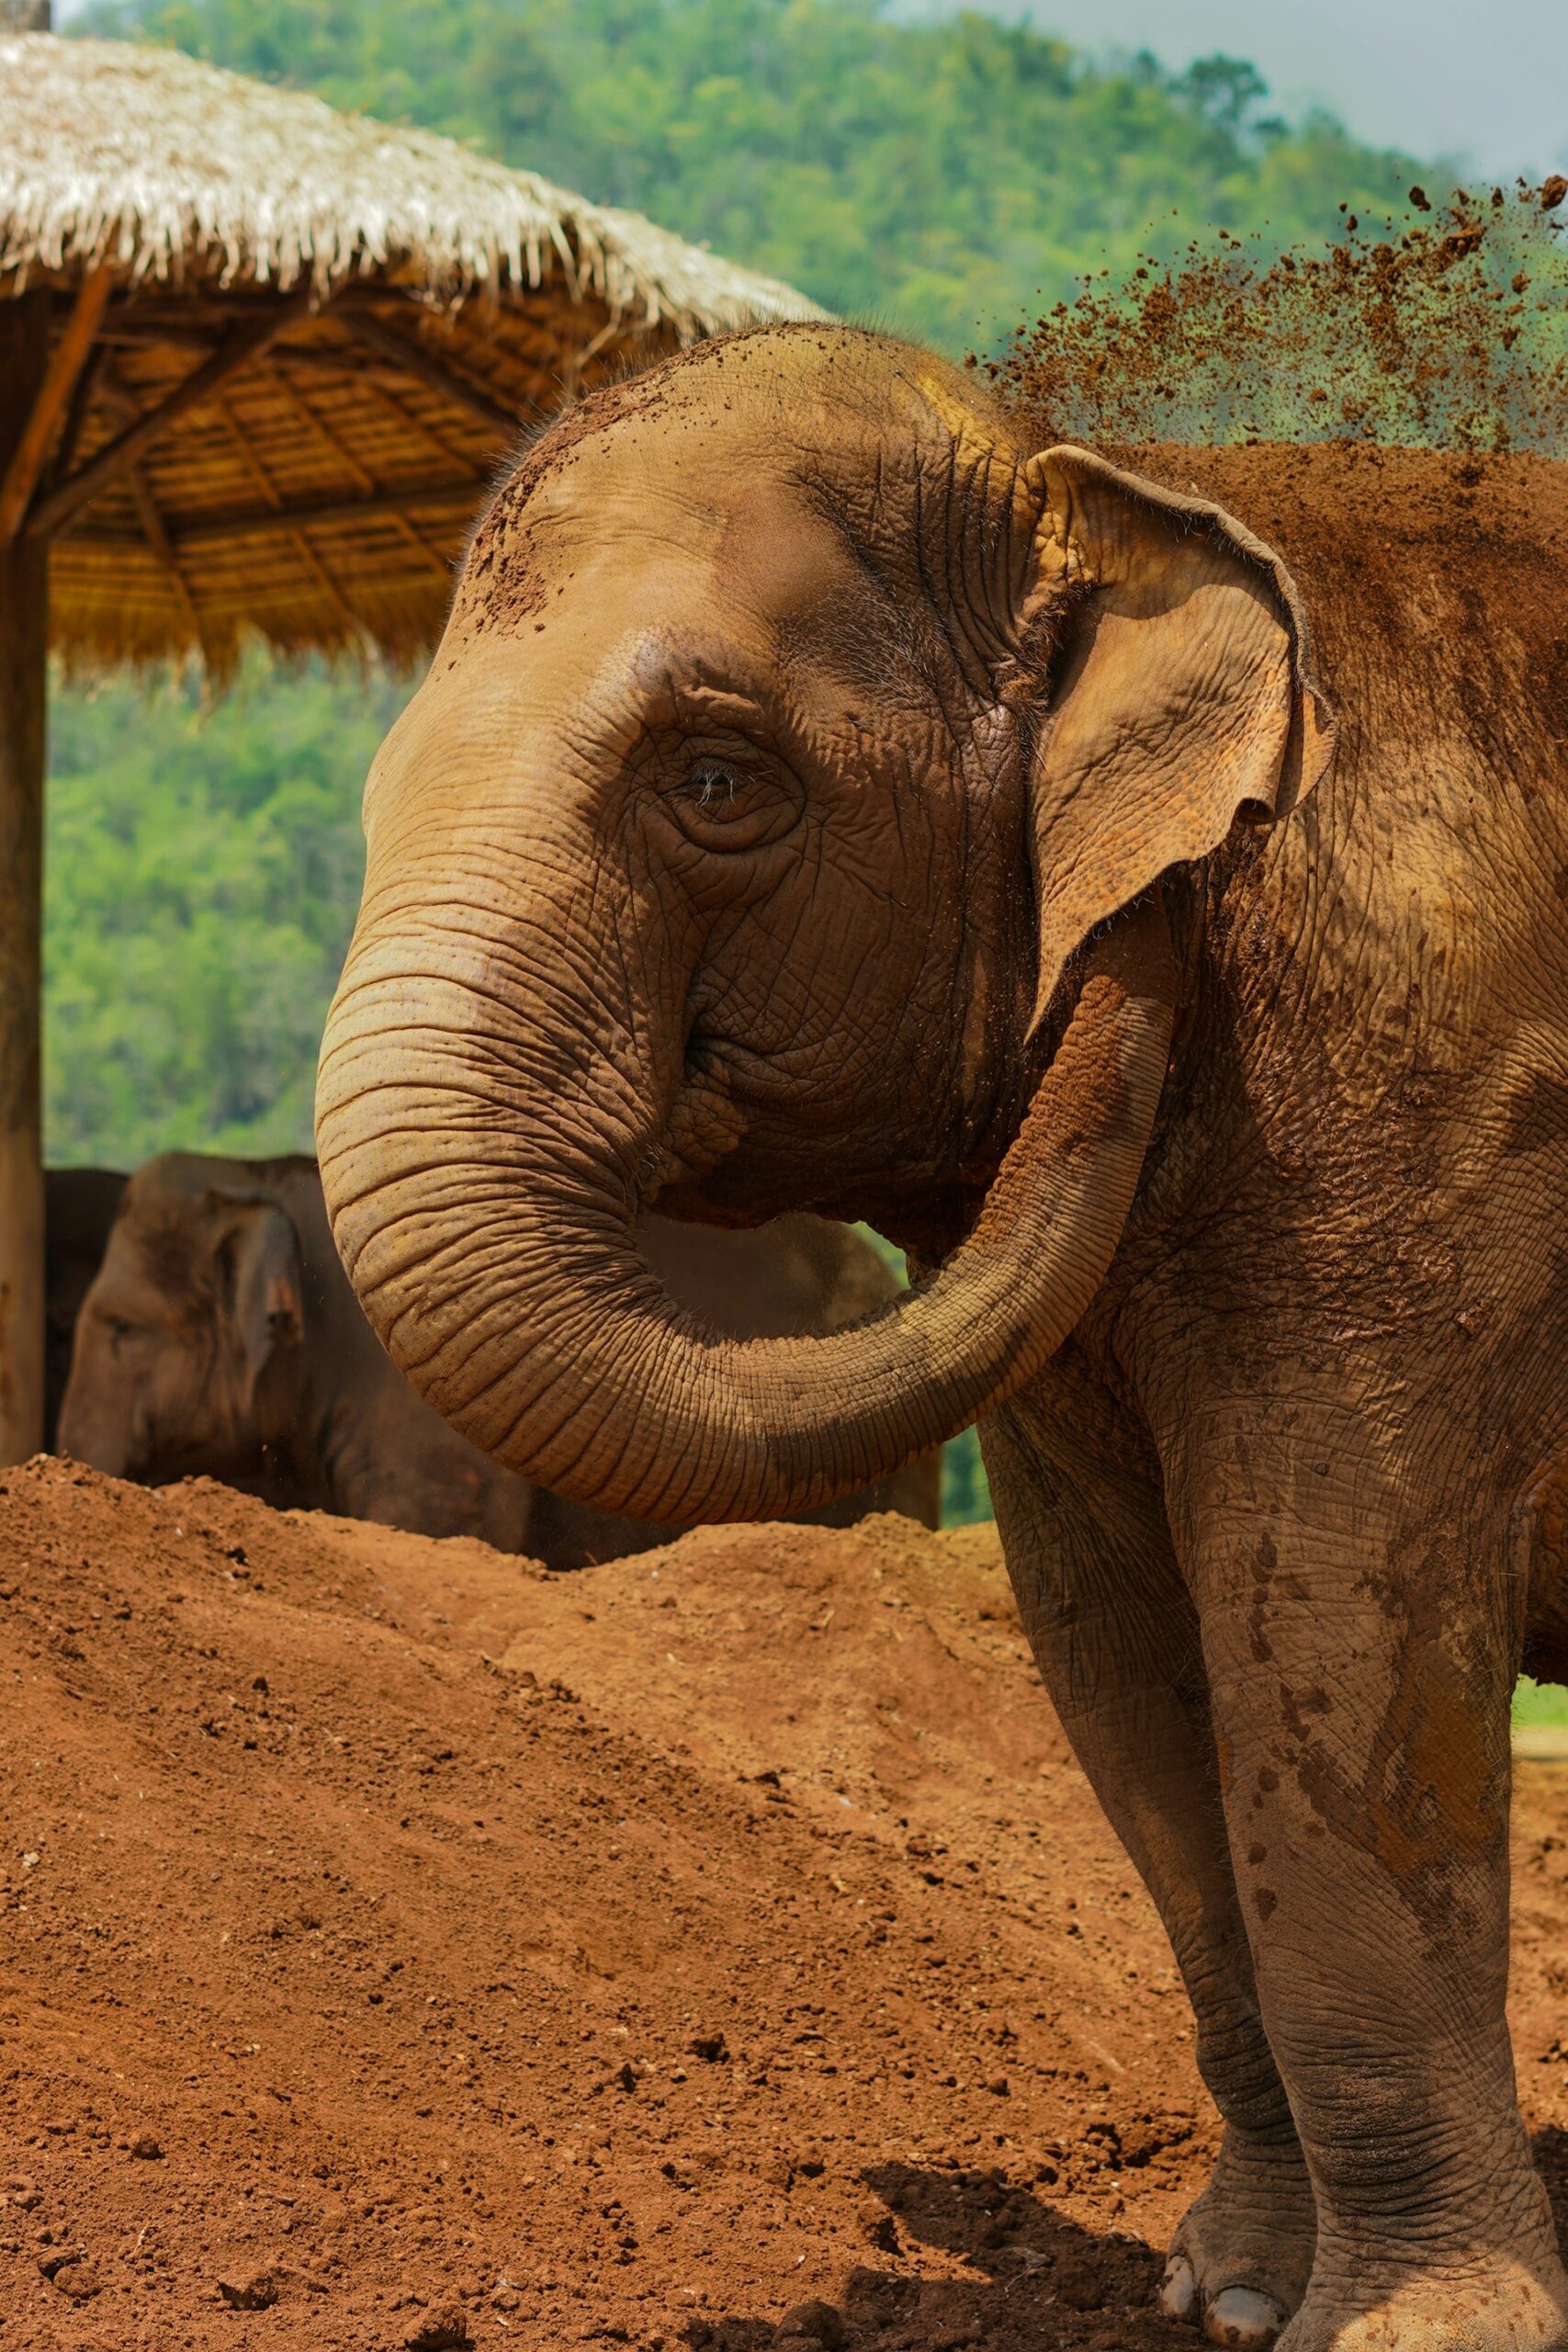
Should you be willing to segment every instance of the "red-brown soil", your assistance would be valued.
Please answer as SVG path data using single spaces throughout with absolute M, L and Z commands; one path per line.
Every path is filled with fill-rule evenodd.
M 989 1529 L 931 1537 L 887 1518 L 847 1532 L 771 1528 L 699 1532 L 660 1554 L 557 1578 L 481 1548 L 268 1510 L 205 1482 L 156 1496 L 46 1462 L 0 1481 L 0 1605 L 9 1701 L 0 1724 L 0 2075 L 6 2138 L 0 2233 L 0 2347 L 386 2352 L 437 2343 L 455 2305 L 477 2346 L 874 2344 L 879 2352 L 1191 2346 L 1148 2312 L 1162 2245 L 1213 2146 L 1185 2007 L 1154 1917 L 1070 1759 L 1025 1658 Z M 1568 1779 L 1540 1763 L 1520 1769 L 1516 2030 L 1524 2097 L 1554 2189 L 1568 2207 L 1568 2057 L 1556 2039 L 1568 1966 Z

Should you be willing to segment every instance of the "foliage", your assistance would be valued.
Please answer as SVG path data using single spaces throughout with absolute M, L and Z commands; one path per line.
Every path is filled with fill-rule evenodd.
M 836 310 L 960 347 L 1035 312 L 1100 266 L 1119 277 L 1146 243 L 1174 251 L 1195 227 L 1267 227 L 1273 243 L 1328 233 L 1340 201 L 1385 211 L 1409 181 L 1409 160 L 1360 146 L 1322 112 L 1292 125 L 1266 109 L 1266 87 L 1249 63 L 1216 56 L 1173 74 L 1145 54 L 1110 67 L 1092 63 L 1060 40 L 967 9 L 922 23 L 899 22 L 872 0 L 96 0 L 73 28 L 143 35 L 244 72 L 315 89 L 335 105 L 436 129 L 789 279 Z
M 1568 1726 L 1568 1692 L 1562 1685 L 1542 1683 L 1522 1676 L 1516 1686 L 1513 1706 L 1513 1719 L 1516 1724 L 1535 1726 Z
M 352 925 L 363 865 L 357 804 L 365 772 L 404 691 L 389 681 L 312 668 L 290 674 L 256 656 L 235 695 L 209 712 L 190 684 L 149 697 L 128 684 L 55 695 L 48 820 L 45 1058 L 46 1128 L 51 1159 L 130 1165 L 160 1149 L 182 1148 L 263 1154 L 310 1147 L 314 1068 L 323 1014 Z

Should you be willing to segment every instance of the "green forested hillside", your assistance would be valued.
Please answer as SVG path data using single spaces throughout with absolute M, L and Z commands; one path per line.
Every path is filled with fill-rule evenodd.
M 1342 198 L 1362 212 L 1386 210 L 1409 180 L 1408 159 L 1359 147 L 1327 116 L 1289 125 L 1272 114 L 1252 67 L 1217 57 L 1174 75 L 1145 56 L 1112 69 L 1091 62 L 1063 41 L 967 10 L 934 23 L 899 23 L 874 0 L 99 0 L 73 28 L 144 34 L 249 73 L 315 88 L 336 105 L 433 127 L 792 280 L 834 309 L 928 334 L 958 349 L 1060 297 L 1078 272 L 1130 265 L 1145 238 L 1166 248 L 1211 225 L 1288 240 L 1327 231 Z
M 902 24 L 871 0 L 99 0 L 71 28 L 172 42 L 249 73 L 315 88 L 336 104 L 434 127 L 791 279 L 834 309 L 925 334 L 953 349 L 992 341 L 1071 290 L 1074 278 L 1223 228 L 1276 243 L 1328 233 L 1342 201 L 1369 213 L 1394 203 L 1413 167 L 1405 158 L 1359 148 L 1328 118 L 1280 122 L 1250 67 L 1219 58 L 1174 75 L 1146 58 L 1108 69 L 1057 40 L 973 13 Z M 231 696 L 209 710 L 195 682 L 62 690 L 56 698 L 49 842 L 46 1080 L 51 1158 L 126 1164 L 172 1145 L 267 1152 L 309 1146 L 315 1043 L 358 892 L 358 794 L 369 756 L 407 687 L 385 679 L 283 672 L 257 654 Z M 951 1503 L 963 1517 L 985 1504 L 973 1445 L 953 1451 Z
M 408 688 L 399 682 L 349 672 L 281 675 L 258 654 L 231 695 L 207 709 L 197 680 L 60 692 L 54 699 L 48 808 L 45 1073 L 48 1150 L 51 1159 L 130 1165 L 160 1149 L 178 1148 L 263 1154 L 310 1148 L 315 1057 L 325 1009 L 352 926 L 362 869 L 358 797 L 372 754 Z

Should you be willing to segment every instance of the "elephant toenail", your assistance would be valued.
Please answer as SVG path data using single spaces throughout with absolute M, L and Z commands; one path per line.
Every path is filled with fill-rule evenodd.
M 1236 2348 L 1236 2352 L 1267 2352 L 1284 2326 L 1287 2315 L 1273 2297 L 1244 2287 L 1224 2289 L 1209 2305 L 1204 2316 L 1203 2332 L 1207 2339 L 1216 2345 Z
M 1184 2256 L 1174 2254 L 1168 2261 L 1159 2295 L 1159 2307 L 1164 2315 L 1174 2320 L 1196 2322 L 1198 2315 L 1198 2286 L 1191 2266 Z

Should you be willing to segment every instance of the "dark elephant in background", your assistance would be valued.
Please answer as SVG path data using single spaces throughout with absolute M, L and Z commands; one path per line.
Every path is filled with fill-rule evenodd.
M 278 1508 L 318 1508 L 437 1536 L 467 1534 L 566 1568 L 668 1541 L 670 1526 L 600 1511 L 536 1489 L 457 1435 L 394 1368 L 363 1316 L 331 1241 L 316 1164 L 305 1157 L 248 1162 L 175 1153 L 149 1161 L 129 1180 L 78 1318 L 73 1362 L 59 1419 L 61 1449 L 96 1468 L 153 1484 L 204 1474 L 255 1492 Z M 716 1234 L 650 1219 L 643 1244 L 671 1290 L 721 1326 L 747 1334 L 828 1330 L 883 1305 L 897 1285 L 867 1243 L 845 1227 L 795 1216 L 755 1233 Z M 838 1524 L 884 1508 L 937 1524 L 941 1461 L 933 1455 L 823 1510 Z
M 98 1272 L 128 1180 L 120 1171 L 93 1167 L 48 1169 L 45 1175 L 45 1238 L 46 1355 L 45 1451 L 54 1451 L 61 1407 L 70 1370 L 77 1318 L 84 1299 Z
M 1149 450 L 1135 469 L 1040 439 L 986 382 L 890 340 L 818 323 L 713 343 L 583 402 L 525 455 L 477 527 L 443 644 L 370 776 L 363 910 L 322 1047 L 317 1136 L 335 1235 L 370 1317 L 423 1392 L 472 1440 L 521 1471 L 604 1508 L 716 1518 L 768 1517 L 883 1475 L 976 1415 L 1023 1618 L 1068 1735 L 1161 1910 L 1196 2014 L 1199 2060 L 1226 2125 L 1213 2180 L 1177 2230 L 1163 2297 L 1216 2341 L 1317 2352 L 1507 2352 L 1568 2345 L 1568 2286 L 1519 2116 L 1506 2020 L 1510 1690 L 1517 1669 L 1567 1673 L 1568 1198 L 1568 475 L 1548 462 L 1343 447 Z M 728 1343 L 669 1296 L 637 1239 L 648 1204 L 729 1225 L 797 1207 L 870 1221 L 924 1262 L 910 1294 L 829 1338 Z

